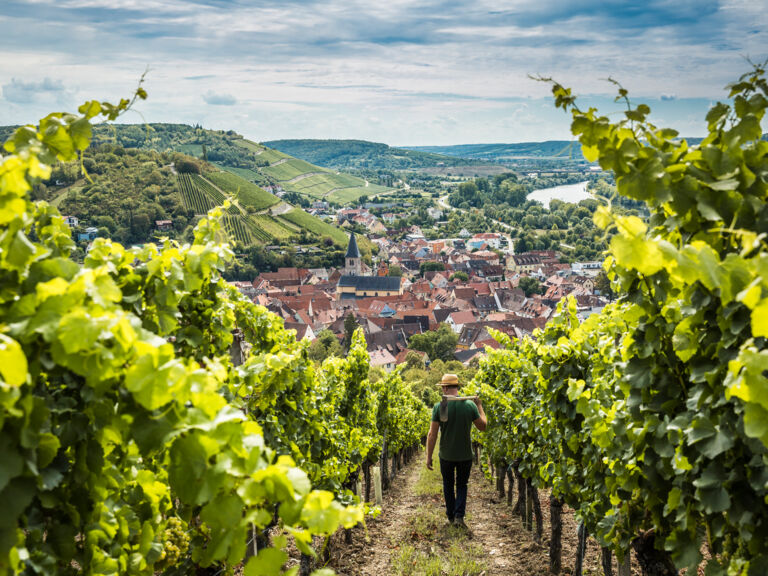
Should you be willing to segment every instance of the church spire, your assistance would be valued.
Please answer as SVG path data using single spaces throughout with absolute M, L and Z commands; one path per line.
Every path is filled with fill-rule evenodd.
M 351 275 L 358 276 L 362 275 L 361 257 L 354 232 L 351 233 L 347 250 L 345 257 L 345 275 Z
M 350 237 L 348 247 L 345 258 L 355 258 L 359 259 L 361 257 L 356 240 L 354 231 L 352 231 Z

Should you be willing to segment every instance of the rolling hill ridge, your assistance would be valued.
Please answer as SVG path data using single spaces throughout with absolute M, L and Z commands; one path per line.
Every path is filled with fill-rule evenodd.
M 415 170 L 440 166 L 461 166 L 471 164 L 470 160 L 431 152 L 392 147 L 386 144 L 360 140 L 285 139 L 263 142 L 264 145 L 309 162 L 341 170 L 379 170 Z
M 97 129 L 94 143 L 111 142 L 124 147 L 160 151 L 176 151 L 201 159 L 266 189 L 280 189 L 301 194 L 312 200 L 322 200 L 342 204 L 356 201 L 360 196 L 377 194 L 390 191 L 389 188 L 337 170 L 314 164 L 261 144 L 246 139 L 233 131 L 207 130 L 199 127 L 180 124 L 144 124 L 140 125 L 116 124 Z
M 545 141 L 543 142 L 505 143 L 489 144 L 468 144 L 445 146 L 419 146 L 405 147 L 409 150 L 470 159 L 477 159 L 497 162 L 501 161 L 528 158 L 545 159 L 559 159 L 584 160 L 581 150 L 580 143 L 568 141 Z

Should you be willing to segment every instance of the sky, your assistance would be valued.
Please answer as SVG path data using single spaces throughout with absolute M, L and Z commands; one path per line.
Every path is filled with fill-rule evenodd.
M 529 79 L 529 75 L 549 76 L 572 88 L 581 103 L 615 115 L 622 109 L 612 101 L 615 88 L 605 79 L 612 76 L 628 89 L 633 100 L 651 105 L 654 124 L 675 128 L 685 136 L 702 136 L 706 111 L 715 102 L 728 97 L 724 87 L 750 68 L 747 58 L 761 62 L 768 56 L 768 0 L 370 0 L 270 0 L 0 0 L 0 124 L 28 123 L 54 110 L 71 110 L 88 98 L 115 101 L 132 93 L 145 70 L 148 98 L 120 121 L 190 123 L 213 129 L 234 130 L 255 141 L 289 138 L 356 138 L 396 145 L 438 145 L 571 139 L 568 116 L 554 108 L 548 85 Z

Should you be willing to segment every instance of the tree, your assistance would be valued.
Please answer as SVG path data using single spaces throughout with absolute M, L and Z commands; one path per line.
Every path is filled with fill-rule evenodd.
M 326 329 L 319 332 L 316 339 L 310 344 L 308 352 L 310 358 L 319 363 L 332 356 L 341 357 L 343 354 L 343 349 L 337 337 L 332 331 Z
M 424 358 L 419 354 L 415 351 L 411 350 L 406 354 L 405 361 L 406 369 L 410 369 L 415 368 L 424 370 L 425 365 Z
M 545 294 L 545 288 L 538 279 L 531 277 L 525 276 L 521 277 L 519 282 L 518 287 L 524 291 L 527 298 L 534 294 Z
M 595 290 L 601 294 L 599 295 L 605 296 L 611 300 L 615 297 L 612 289 L 610 280 L 604 270 L 601 270 L 595 278 L 594 283 Z
M 432 271 L 444 271 L 445 267 L 444 263 L 440 262 L 432 261 L 428 261 L 426 262 L 422 262 L 420 266 L 420 274 L 423 276 L 425 272 Z
M 426 352 L 430 359 L 434 361 L 438 359 L 446 361 L 452 360 L 456 345 L 458 341 L 458 335 L 451 328 L 448 324 L 443 323 L 437 330 L 413 335 L 409 342 L 409 347 L 415 350 Z
M 345 348 L 349 349 L 351 345 L 353 335 L 355 331 L 359 326 L 354 314 L 350 313 L 345 317 L 344 324 L 344 340 Z
M 403 272 L 401 267 L 397 265 L 391 265 L 388 270 L 388 276 L 393 277 L 401 277 L 403 276 Z
M 464 282 L 468 281 L 469 277 L 467 273 L 462 271 L 457 271 L 451 275 L 450 280 L 453 281 L 459 280 L 460 281 L 464 281 Z

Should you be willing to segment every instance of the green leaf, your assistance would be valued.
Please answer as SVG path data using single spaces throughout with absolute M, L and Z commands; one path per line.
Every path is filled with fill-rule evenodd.
M 37 465 L 40 470 L 48 466 L 54 459 L 60 447 L 60 441 L 55 435 L 48 433 L 44 433 L 40 435 L 37 450 Z
M 596 161 L 599 157 L 600 151 L 598 146 L 590 146 L 582 145 L 582 153 L 584 157 L 588 162 L 592 162 Z
M 223 494 L 218 496 L 203 508 L 200 515 L 201 519 L 212 528 L 220 530 L 240 524 L 245 506 L 243 501 L 235 494 Z
M 4 334 L 0 334 L 0 373 L 6 385 L 13 387 L 18 387 L 25 383 L 28 371 L 27 359 L 19 343 Z
M 748 436 L 759 439 L 768 447 L 768 410 L 755 403 L 747 403 L 744 408 L 744 421 L 745 431 Z
M 3 464 L 0 467 L 0 493 L 7 486 L 12 479 L 22 474 L 24 466 L 24 460 L 18 451 L 17 447 L 13 445 L 9 437 L 4 434 L 0 436 L 0 460 Z
M 266 548 L 259 551 L 257 555 L 249 559 L 243 572 L 244 576 L 282 576 L 282 565 L 287 561 L 288 557 L 286 553 L 281 550 L 273 548 Z
M 752 309 L 751 317 L 752 335 L 756 337 L 768 337 L 768 299 L 763 299 Z
M 302 521 L 313 533 L 322 534 L 329 534 L 335 531 L 339 524 L 339 512 L 337 507 L 333 506 L 334 502 L 333 493 L 326 491 L 313 491 L 307 496 L 301 516 Z
M 709 514 L 719 513 L 728 510 L 731 504 L 731 499 L 726 489 L 719 485 L 718 487 L 697 489 L 697 498 L 703 505 L 705 511 Z
M 13 240 L 8 249 L 6 260 L 13 268 L 20 270 L 26 269 L 33 259 L 37 251 L 35 246 L 20 229 L 14 236 Z

